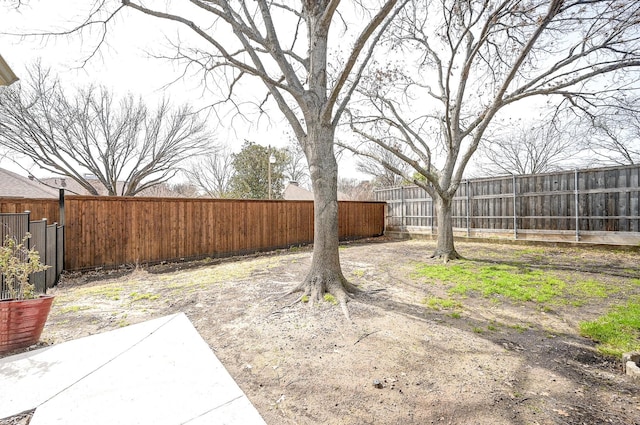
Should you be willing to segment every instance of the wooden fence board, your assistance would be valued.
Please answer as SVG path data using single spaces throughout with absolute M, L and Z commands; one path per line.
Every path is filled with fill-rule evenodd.
M 32 219 L 38 220 L 46 217 L 49 223 L 59 222 L 59 203 L 57 199 L 39 199 L 17 198 L 0 198 L 0 212 L 7 213 L 22 213 L 30 210 Z

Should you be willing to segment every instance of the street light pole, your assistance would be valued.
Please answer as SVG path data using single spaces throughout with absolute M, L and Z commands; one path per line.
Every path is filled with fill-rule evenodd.
M 271 152 L 271 148 L 269 145 L 268 150 L 269 154 L 268 163 L 268 199 L 271 200 L 272 198 L 272 180 L 271 176 L 272 170 L 272 164 L 275 164 L 276 160 L 275 155 Z
M 268 163 L 268 198 L 270 201 L 272 197 L 271 194 L 271 156 L 269 156 Z M 269 150 L 270 152 L 270 148 L 269 146 Z

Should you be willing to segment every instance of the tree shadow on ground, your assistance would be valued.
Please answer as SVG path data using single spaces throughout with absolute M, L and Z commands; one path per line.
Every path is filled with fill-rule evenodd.
M 607 423 L 640 425 L 640 411 L 633 407 L 637 396 L 637 387 L 623 376 L 620 361 L 599 354 L 590 340 L 567 333 L 555 333 L 551 336 L 547 330 L 538 329 L 535 323 L 524 331 L 503 327 L 496 331 L 485 331 L 496 324 L 492 321 L 467 316 L 455 319 L 443 311 L 433 311 L 417 305 L 389 299 L 385 290 L 359 296 L 357 301 L 376 307 L 386 312 L 403 315 L 410 319 L 421 321 L 426 325 L 435 323 L 469 333 L 475 337 L 482 338 L 496 346 L 498 351 L 503 350 L 519 357 L 521 366 L 515 373 L 520 378 L 513 389 L 522 395 L 513 399 L 505 397 L 495 400 L 495 406 L 467 406 L 459 412 L 487 409 L 501 409 L 504 417 L 510 417 L 511 424 L 531 424 L 531 411 L 538 411 L 537 416 L 543 423 L 594 425 Z M 532 367 L 541 368 L 565 381 L 570 382 L 575 391 L 564 394 L 528 394 L 527 386 Z M 452 423 L 457 420 L 468 424 L 467 420 L 457 416 Z M 547 409 L 539 408 L 542 403 Z M 470 363 L 469 368 L 475 367 Z M 476 330 L 483 330 L 480 334 Z
M 619 266 L 608 263 L 595 264 L 589 263 L 578 264 L 567 262 L 550 261 L 546 259 L 524 260 L 520 261 L 512 260 L 493 260 L 484 258 L 468 257 L 464 257 L 465 260 L 494 265 L 507 265 L 522 268 L 538 269 L 547 271 L 551 270 L 574 271 L 590 273 L 595 273 L 615 277 L 633 279 L 640 278 L 640 270 L 635 270 L 627 266 Z

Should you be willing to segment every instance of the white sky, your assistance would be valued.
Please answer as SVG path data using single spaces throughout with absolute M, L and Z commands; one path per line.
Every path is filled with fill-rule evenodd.
M 80 61 L 87 56 L 87 51 L 95 44 L 95 39 L 86 35 L 84 40 L 76 36 L 62 37 L 31 37 L 23 38 L 4 34 L 0 34 L 0 53 L 19 78 L 26 78 L 26 68 L 38 60 L 46 67 L 50 67 L 68 87 L 80 87 L 92 84 L 104 85 L 118 93 L 124 94 L 128 92 L 141 95 L 152 106 L 163 97 L 168 97 L 175 103 L 189 103 L 199 108 L 216 100 L 209 94 L 203 94 L 198 75 L 180 79 L 181 71 L 168 61 L 149 57 L 148 52 L 170 52 L 163 34 L 173 34 L 176 29 L 158 20 L 125 8 L 123 17 L 115 23 L 115 31 L 109 31 L 106 44 L 100 49 L 100 55 L 93 58 L 83 67 Z M 37 33 L 70 28 L 69 20 L 81 15 L 88 1 L 70 0 L 40 1 L 32 0 L 18 10 L 10 9 L 0 0 L 0 33 Z M 237 151 L 245 139 L 264 145 L 284 147 L 290 139 L 288 125 L 282 123 L 279 110 L 269 116 L 271 120 L 261 119 L 258 124 L 250 124 L 236 120 L 231 124 L 228 116 L 223 117 L 223 127 L 211 126 L 218 141 Z M 340 162 L 340 177 L 365 179 L 369 178 L 356 172 L 353 160 L 346 157 Z M 25 175 L 5 158 L 0 160 L 0 166 Z M 45 175 L 35 167 L 30 171 L 39 177 Z M 169 88 L 165 85 L 177 79 Z M 214 124 L 217 120 L 213 115 L 211 120 Z

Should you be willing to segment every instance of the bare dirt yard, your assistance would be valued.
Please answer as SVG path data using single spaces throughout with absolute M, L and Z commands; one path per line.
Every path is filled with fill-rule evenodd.
M 382 238 L 342 246 L 340 254 L 345 276 L 364 292 L 348 304 L 353 322 L 347 321 L 340 308 L 329 300 L 313 306 L 294 302 L 299 295 L 282 296 L 305 276 L 310 264 L 311 250 L 302 248 L 231 260 L 215 260 L 154 266 L 141 269 L 68 274 L 53 292 L 57 297 L 43 336 L 43 344 L 54 344 L 178 312 L 186 314 L 269 424 L 601 424 L 640 425 L 640 383 L 623 374 L 620 359 L 599 354 L 593 341 L 580 336 L 578 323 L 604 315 L 612 307 L 640 295 L 640 253 L 625 250 L 474 243 L 457 243 L 458 250 L 466 259 L 445 265 L 429 256 L 436 245 L 429 241 L 392 242 Z M 526 275 L 529 289 L 511 287 L 510 276 Z M 496 284 L 479 284 L 476 278 L 484 276 Z

